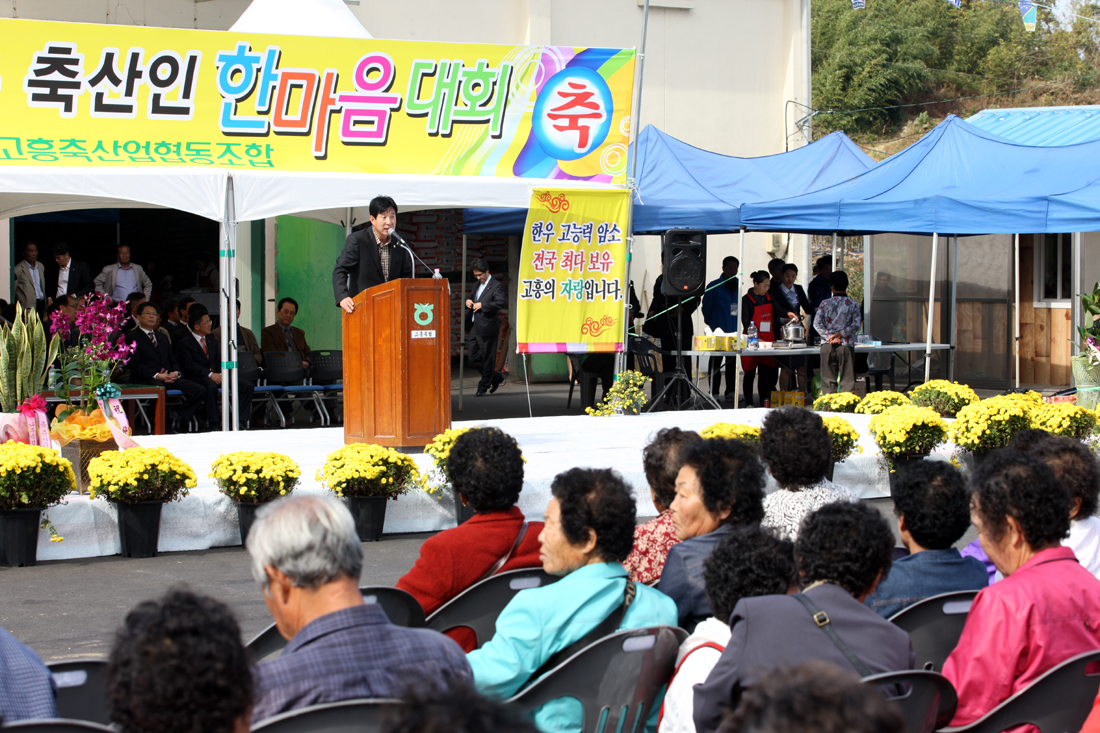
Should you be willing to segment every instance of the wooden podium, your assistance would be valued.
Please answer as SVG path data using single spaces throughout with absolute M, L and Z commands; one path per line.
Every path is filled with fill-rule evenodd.
M 363 291 L 354 297 L 354 314 L 342 313 L 345 444 L 363 442 L 395 447 L 422 447 L 451 426 L 450 321 L 450 293 L 447 279 L 396 279 Z

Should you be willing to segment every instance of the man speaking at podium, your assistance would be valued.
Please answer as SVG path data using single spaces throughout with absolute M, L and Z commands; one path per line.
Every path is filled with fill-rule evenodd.
M 343 251 L 337 259 L 333 275 L 333 284 L 336 303 L 349 314 L 354 311 L 353 297 L 360 292 L 374 286 L 396 279 L 413 277 L 413 264 L 411 254 L 398 245 L 400 235 L 391 235 L 396 224 L 397 206 L 393 199 L 387 196 L 377 196 L 369 203 L 370 226 L 348 236 Z

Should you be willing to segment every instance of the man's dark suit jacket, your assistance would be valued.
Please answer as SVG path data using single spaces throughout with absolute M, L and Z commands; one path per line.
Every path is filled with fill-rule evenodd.
M 67 293 L 80 297 L 87 295 L 95 290 L 94 282 L 89 265 L 84 262 L 70 259 L 69 271 L 69 277 L 67 285 Z M 59 276 L 59 272 L 52 272 L 50 278 L 49 289 L 46 293 L 48 298 L 56 298 Z
M 156 348 L 145 332 L 140 329 L 136 329 L 126 333 L 124 336 L 128 343 L 137 343 L 137 348 L 127 364 L 131 371 L 132 377 L 140 379 L 151 384 L 160 384 L 153 378 L 163 370 L 169 372 L 182 371 L 172 350 L 170 340 L 161 333 L 157 334 Z
M 276 323 L 261 330 L 261 351 L 266 352 L 287 352 L 286 340 L 280 324 Z M 305 362 L 310 362 L 310 348 L 306 342 L 303 329 L 290 326 L 291 333 L 299 352 Z
M 808 314 L 813 316 L 813 310 L 805 292 L 801 285 L 795 284 L 795 289 L 798 301 L 798 307 L 792 309 L 779 281 L 773 280 L 769 292 L 771 296 L 773 304 L 773 310 L 777 311 L 785 320 L 787 313 L 793 311 L 796 315 L 800 316 Z M 776 338 L 779 338 L 778 333 Z
M 744 598 L 737 603 L 730 617 L 731 639 L 706 681 L 694 687 L 694 722 L 699 733 L 710 733 L 718 728 L 724 710 L 736 708 L 744 689 L 752 686 L 762 673 L 780 666 L 793 667 L 811 660 L 824 661 L 845 670 L 856 672 L 851 663 L 815 622 L 806 608 L 793 596 L 772 595 Z M 862 604 L 843 588 L 834 584 L 825 584 L 808 590 L 806 596 L 828 615 L 832 626 L 840 638 L 873 674 L 912 669 L 915 658 L 909 635 Z
M 372 227 L 368 226 L 358 232 L 354 232 L 347 238 L 344 249 L 337 259 L 333 275 L 333 284 L 335 298 L 337 305 L 345 298 L 354 296 L 365 289 L 396 279 L 413 277 L 413 263 L 408 253 L 394 243 L 392 238 L 387 246 L 390 250 L 390 266 L 388 279 L 383 277 L 378 245 Z
M 186 336 L 182 336 L 173 344 L 182 376 L 193 381 L 198 381 L 209 376 L 210 372 L 221 373 L 220 356 L 220 344 L 209 335 L 205 337 L 208 353 L 204 353 L 201 346 L 189 331 Z
M 494 341 L 499 333 L 499 322 L 498 313 L 507 307 L 507 295 L 503 285 L 496 277 L 491 277 L 480 296 L 471 298 L 476 303 L 481 303 L 482 307 L 477 311 L 473 311 L 473 321 L 470 327 L 470 336 L 484 343 Z M 473 292 L 475 296 L 482 284 L 478 283 Z M 471 308 L 465 308 L 465 314 L 468 319 Z

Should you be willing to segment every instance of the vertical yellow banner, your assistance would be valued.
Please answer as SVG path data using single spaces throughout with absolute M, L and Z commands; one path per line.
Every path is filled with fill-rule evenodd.
M 624 302 L 628 289 L 626 279 L 626 233 L 630 199 L 628 190 L 586 191 L 551 189 L 533 189 L 522 245 L 517 323 L 518 353 L 556 353 L 613 352 L 622 350 Z

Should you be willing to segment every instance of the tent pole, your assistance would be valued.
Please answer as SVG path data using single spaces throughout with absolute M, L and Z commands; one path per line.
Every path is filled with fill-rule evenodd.
M 460 309 L 461 314 L 460 322 L 459 365 L 459 389 L 458 412 L 463 411 L 464 382 L 465 327 L 465 309 L 464 304 Z M 466 292 L 467 250 L 467 235 L 464 231 L 462 237 L 460 303 L 464 303 Z
M 227 313 L 229 350 L 221 352 L 227 354 L 228 367 L 223 366 L 223 395 L 225 391 L 224 386 L 228 382 L 230 392 L 230 422 L 234 431 L 240 431 L 238 348 L 238 326 L 236 304 L 238 297 L 236 263 L 237 226 L 234 197 L 231 201 L 232 207 L 228 227 L 230 247 L 228 282 L 228 290 L 225 300 Z M 232 192 L 232 178 L 227 183 Z M 225 378 L 227 373 L 229 378 L 227 382 Z
M 223 380 L 226 373 L 229 351 L 229 323 L 226 296 L 228 292 L 229 272 L 229 260 L 232 250 L 232 244 L 230 232 L 231 220 L 234 215 L 233 200 L 232 175 L 228 174 L 227 181 L 225 207 L 221 230 L 221 239 L 219 251 L 219 307 L 220 351 L 223 361 Z M 228 384 L 223 384 L 221 391 L 221 431 L 230 430 L 230 392 Z
M 927 319 L 925 363 L 925 382 L 929 382 L 930 376 L 932 352 L 931 348 L 933 333 L 934 308 L 935 296 L 936 270 L 938 250 L 938 233 L 933 233 L 932 242 L 932 251 L 930 275 L 929 298 L 929 311 Z
M 950 344 L 953 348 L 949 351 L 948 360 L 948 381 L 954 381 L 955 371 L 955 346 L 957 342 L 957 303 L 958 269 L 958 235 L 952 238 L 952 247 L 950 252 L 951 268 L 950 323 Z
M 835 231 L 832 236 L 831 258 L 833 270 L 834 271 L 840 270 L 839 263 L 837 257 L 838 254 L 837 249 L 837 234 Z
M 1083 318 L 1083 314 L 1080 297 L 1082 293 L 1081 266 L 1082 235 L 1079 231 L 1071 234 L 1073 266 L 1073 294 L 1071 302 L 1071 349 L 1071 357 L 1074 351 L 1079 351 L 1080 342 L 1076 337 L 1077 327 L 1085 325 Z
M 1020 283 L 1020 234 L 1016 233 L 1014 239 L 1014 347 L 1015 369 L 1015 388 L 1020 390 Z
M 735 358 L 734 410 L 740 403 L 741 375 L 740 334 L 741 336 L 739 294 L 735 293 L 734 298 L 738 308 L 738 317 L 734 324 L 735 328 L 734 332 L 738 340 L 735 346 L 736 353 Z M 743 288 L 745 283 L 743 261 L 744 263 L 744 253 L 745 227 L 741 226 L 739 233 L 739 266 L 738 279 L 739 289 Z M 751 396 L 748 396 L 746 406 L 751 408 Z
M 345 233 L 346 237 L 350 236 L 352 233 L 353 223 L 352 219 L 353 207 L 346 207 Z

